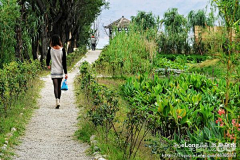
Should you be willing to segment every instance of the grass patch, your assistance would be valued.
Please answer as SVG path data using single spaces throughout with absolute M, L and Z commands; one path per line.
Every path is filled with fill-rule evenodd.
M 76 89 L 75 92 L 76 94 L 78 107 L 80 108 L 79 116 L 78 118 L 79 122 L 78 123 L 79 128 L 75 133 L 75 137 L 76 135 L 77 139 L 82 141 L 83 142 L 91 143 L 90 142 L 90 138 L 96 131 L 93 124 L 90 122 L 85 119 L 87 119 L 86 108 L 89 108 L 87 107 L 91 105 L 90 104 L 85 97 L 83 93 Z M 75 88 L 78 88 L 77 82 L 75 80 Z
M 122 160 L 123 158 L 123 154 L 124 154 L 118 146 L 116 146 L 115 141 L 115 137 L 113 133 L 109 133 L 108 138 L 109 141 L 107 142 L 105 141 L 104 130 L 101 129 L 103 128 L 98 127 L 99 134 L 96 136 L 97 142 L 98 140 L 98 145 L 101 150 L 101 154 L 103 155 L 107 155 L 108 156 L 108 160 Z
M 102 85 L 106 85 L 108 88 L 116 90 L 115 89 L 117 89 L 118 92 L 120 87 L 120 86 L 125 83 L 125 80 L 121 79 L 104 78 L 97 78 L 97 83 L 101 84 Z
M 90 142 L 90 138 L 95 132 L 94 125 L 91 123 L 87 121 L 84 122 L 79 124 L 80 128 L 81 127 L 77 132 L 76 130 L 75 136 L 76 134 L 77 138 L 83 142 L 91 143 Z
M 77 139 L 83 142 L 91 143 L 90 142 L 90 137 L 96 132 L 95 128 L 93 124 L 87 120 L 87 111 L 86 109 L 91 106 L 91 103 L 88 101 L 83 93 L 82 91 L 81 93 L 80 87 L 78 83 L 79 83 L 76 78 L 75 80 L 74 85 L 75 90 L 76 102 L 76 103 L 78 106 L 78 107 L 80 110 L 78 118 L 79 121 L 78 122 L 79 129 L 75 132 L 75 137 L 76 135 Z
M 180 54 L 168 54 L 160 53 L 156 56 L 159 58 L 165 58 L 169 60 L 174 61 L 178 58 L 184 59 L 186 62 L 190 62 L 199 63 L 211 58 L 211 56 L 203 55 L 198 55 L 192 54 L 188 55 Z
M 188 70 L 191 72 L 195 72 L 200 73 L 211 76 L 212 77 L 224 77 L 222 76 L 226 75 L 226 68 L 223 63 L 220 62 L 219 59 L 211 59 L 213 60 L 208 60 L 201 62 L 203 63 L 195 64 L 191 65 L 191 68 Z
M 110 132 L 108 136 L 108 142 L 106 142 L 104 131 L 101 127 L 98 127 L 97 129 L 98 131 L 96 135 L 96 138 L 98 142 L 98 147 L 100 148 L 101 152 L 102 155 L 106 155 L 108 156 L 108 160 L 123 160 L 123 157 L 124 153 L 120 147 L 116 145 L 116 137 L 113 132 Z M 132 158 L 128 160 L 158 160 L 157 155 L 152 154 L 149 148 L 144 146 L 145 144 L 143 143 L 140 147 L 140 148 L 135 158 L 134 159 Z M 150 137 L 145 137 L 148 138 Z M 149 134 L 148 136 L 150 136 Z
M 198 64 L 195 64 L 195 65 L 200 67 L 201 68 L 212 66 L 216 66 L 217 63 L 218 65 L 219 59 L 213 59 L 211 60 L 207 60 L 202 62 Z
M 11 148 L 14 145 L 19 144 L 19 142 L 18 137 L 24 134 L 25 129 L 26 125 L 29 121 L 32 116 L 33 110 L 37 108 L 37 100 L 39 96 L 40 91 L 43 86 L 43 81 L 39 80 L 40 79 L 35 79 L 33 84 L 32 85 L 25 94 L 20 97 L 15 103 L 14 107 L 8 111 L 7 116 L 8 117 L 1 117 L 0 122 L 0 146 L 2 146 L 7 143 L 7 148 L 8 149 L 4 150 L 0 147 L 0 154 L 1 152 L 0 158 L 2 158 L 6 160 L 10 159 L 11 155 L 13 155 Z M 11 130 L 15 127 L 16 131 L 11 133 Z

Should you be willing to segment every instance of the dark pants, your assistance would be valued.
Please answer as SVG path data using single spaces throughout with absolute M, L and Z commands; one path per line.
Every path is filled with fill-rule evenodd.
M 56 99 L 60 99 L 61 97 L 61 86 L 62 78 L 52 78 L 54 87 L 54 91 L 55 97 Z
M 92 50 L 95 50 L 96 46 L 96 44 L 92 44 Z

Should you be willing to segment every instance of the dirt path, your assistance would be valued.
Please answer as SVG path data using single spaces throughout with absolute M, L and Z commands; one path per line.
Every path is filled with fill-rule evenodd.
M 45 82 L 45 86 L 42 90 L 40 94 L 41 97 L 38 102 L 39 108 L 34 112 L 33 116 L 26 129 L 26 133 L 20 140 L 22 143 L 18 146 L 16 146 L 15 151 L 16 155 L 12 159 L 21 160 L 90 160 L 92 157 L 87 156 L 85 152 L 89 146 L 86 144 L 81 144 L 75 140 L 73 140 L 73 136 L 77 128 L 77 119 L 79 111 L 75 104 L 74 87 L 73 83 L 75 76 L 79 73 L 78 70 L 80 63 L 86 60 L 90 63 L 94 62 L 98 57 L 101 51 L 91 51 L 87 53 L 85 58 L 84 58 L 76 64 L 76 68 L 69 73 L 69 77 L 68 81 L 69 89 L 67 92 L 62 92 L 61 102 L 61 106 L 59 110 L 55 110 L 55 98 L 53 92 L 53 88 L 52 81 L 50 75 L 41 79 Z

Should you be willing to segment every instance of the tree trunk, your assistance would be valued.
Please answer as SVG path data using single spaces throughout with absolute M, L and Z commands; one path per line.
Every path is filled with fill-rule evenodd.
M 77 48 L 77 38 L 74 38 L 74 48 Z
M 33 35 L 32 38 L 32 50 L 33 60 L 37 60 L 38 58 L 38 45 L 39 47 L 38 42 L 39 39 L 38 34 L 34 37 Z M 32 6 L 32 10 L 35 11 L 36 7 L 35 6 L 34 1 L 30 2 L 32 3 L 31 6 Z M 32 28 L 32 33 L 34 33 L 34 31 Z M 39 34 L 39 29 L 38 32 Z
M 72 38 L 68 49 L 68 53 L 72 53 L 74 50 L 73 51 L 74 45 L 74 40 Z
M 24 49 L 23 52 L 23 56 L 24 60 L 26 60 L 30 61 L 30 57 L 27 49 Z M 27 48 L 27 46 L 24 42 L 23 46 L 24 44 L 24 48 Z
M 15 30 L 16 38 L 16 43 L 17 41 L 15 48 L 15 54 L 16 60 L 24 61 L 23 60 L 22 56 L 23 48 L 22 32 L 22 28 L 21 24 L 23 21 L 23 12 L 24 8 L 23 1 L 21 0 L 19 0 L 18 3 L 21 6 L 20 13 L 21 14 L 19 19 L 17 19 L 16 24 Z
M 16 43 L 17 41 L 15 48 L 15 54 L 16 60 L 20 60 L 21 61 L 23 60 L 21 55 L 23 47 L 22 36 L 22 30 L 20 22 L 21 24 L 21 20 L 17 20 L 17 24 L 15 29 L 16 37 Z
M 23 27 L 26 26 L 26 22 L 27 16 L 26 11 L 25 4 L 24 0 L 20 0 L 19 5 L 21 6 L 21 10 L 20 11 L 21 15 L 20 19 L 23 24 L 22 28 Z M 30 57 L 28 51 L 27 47 L 28 49 L 28 43 L 27 45 L 26 41 L 22 41 L 22 45 L 24 49 L 22 49 L 23 59 L 26 60 L 30 60 Z
M 37 49 L 38 47 L 38 38 L 37 37 L 33 37 L 32 40 L 32 50 L 33 58 L 34 60 L 38 59 Z
M 45 16 L 45 23 L 42 24 L 41 29 L 41 40 L 42 44 L 40 45 L 42 45 L 41 52 L 41 58 L 40 60 L 42 64 L 43 62 L 43 61 L 46 57 L 47 52 L 49 44 L 48 43 L 48 28 L 47 26 L 48 22 L 48 18 L 46 12 L 44 18 Z
M 41 57 L 40 61 L 43 62 L 43 61 L 46 57 L 47 52 L 49 44 L 48 46 L 48 37 L 46 32 L 43 32 L 42 35 L 41 40 L 42 44 L 41 49 Z

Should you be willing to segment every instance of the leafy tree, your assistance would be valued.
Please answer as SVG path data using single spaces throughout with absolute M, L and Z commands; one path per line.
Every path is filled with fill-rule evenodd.
M 209 26 L 213 26 L 214 21 L 214 17 L 210 14 L 210 15 L 208 18 L 204 10 L 199 10 L 196 12 L 193 10 L 189 12 L 188 17 L 188 22 L 190 26 L 193 30 L 195 33 L 195 29 L 194 26 L 199 26 L 204 27 Z
M 46 55 L 50 37 L 54 34 L 59 34 L 66 48 L 72 53 L 73 48 L 87 43 L 88 33 L 91 24 L 104 7 L 101 7 L 108 4 L 105 0 L 74 0 L 70 1 L 64 0 L 3 0 L 0 6 L 0 11 L 1 15 L 0 20 L 0 27 L 1 31 L 0 36 L 1 47 L 0 54 L 1 57 L 0 64 L 7 63 L 14 60 L 14 55 L 18 60 L 29 59 L 32 57 L 31 52 L 33 55 L 33 59 L 37 59 L 38 52 L 40 53 L 42 62 Z
M 160 44 L 160 48 L 166 53 L 178 53 L 189 52 L 189 46 L 187 41 L 189 28 L 188 28 L 187 24 L 187 20 L 184 16 L 179 14 L 177 8 L 173 8 L 164 13 L 164 17 L 162 20 L 162 24 L 164 24 L 165 30 L 165 34 L 160 35 L 159 44 Z
M 163 22 L 165 26 L 165 28 L 168 34 L 183 32 L 185 30 L 187 22 L 186 18 L 182 15 L 181 16 L 178 12 L 178 9 L 176 8 L 171 8 L 173 9 L 169 9 L 166 13 L 165 11 Z
M 157 22 L 155 17 L 154 17 L 152 13 L 153 12 L 147 13 L 143 11 L 139 11 L 136 17 L 132 16 L 131 18 L 133 23 L 134 22 L 139 26 L 140 26 L 141 29 L 145 30 L 155 28 L 157 26 Z
M 86 38 L 86 34 L 90 28 L 89 27 L 96 17 L 101 11 L 102 7 L 107 3 L 103 0 L 77 0 L 73 1 L 61 0 L 62 1 L 57 0 L 53 0 L 49 2 L 44 0 L 38 0 L 34 3 L 39 9 L 40 13 L 43 17 L 43 21 L 41 29 L 40 36 L 42 40 L 42 47 L 43 59 L 46 52 L 46 48 L 48 45 L 48 40 L 52 34 L 59 34 L 61 37 L 64 44 L 69 43 L 67 44 L 72 44 L 68 47 L 70 52 L 74 49 L 72 48 L 78 44 L 76 44 L 80 39 L 80 37 L 84 35 L 84 38 Z M 85 44 L 86 40 L 80 42 Z

